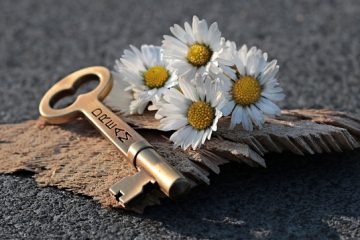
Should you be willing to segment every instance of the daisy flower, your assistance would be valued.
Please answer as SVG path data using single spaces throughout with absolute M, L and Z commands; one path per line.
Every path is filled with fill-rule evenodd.
M 192 26 L 186 21 L 183 28 L 176 24 L 169 29 L 174 36 L 166 36 L 165 34 L 162 47 L 164 50 L 164 58 L 171 60 L 171 66 L 176 69 L 179 76 L 185 77 L 188 79 L 194 79 L 196 73 L 203 74 L 209 72 L 209 70 L 216 61 L 219 54 L 222 50 L 223 41 L 224 41 L 218 28 L 218 24 L 215 22 L 208 27 L 206 20 L 200 20 L 195 15 L 192 22 Z
M 230 55 L 228 62 L 224 61 L 223 74 L 220 74 L 222 87 L 225 94 L 226 103 L 222 109 L 224 116 L 231 115 L 231 121 L 230 128 L 234 128 L 236 125 L 241 123 L 244 129 L 249 131 L 253 130 L 253 123 L 260 128 L 264 122 L 264 115 L 274 116 L 280 114 L 281 110 L 274 102 L 283 100 L 285 96 L 275 77 L 278 71 L 279 67 L 276 60 L 267 61 L 268 55 L 255 47 L 249 49 L 244 44 L 240 50 Z
M 115 69 L 129 85 L 125 90 L 132 91 L 133 93 L 133 99 L 130 104 L 129 109 L 129 114 L 142 114 L 150 102 L 155 102 L 160 100 L 165 90 L 175 86 L 178 84 L 178 80 L 177 76 L 172 69 L 164 59 L 162 55 L 162 50 L 160 47 L 151 45 L 142 45 L 140 50 L 134 46 L 130 46 L 131 50 L 125 50 L 120 60 L 116 60 Z
M 105 105 L 109 106 L 113 111 L 117 111 L 125 115 L 129 115 L 130 113 L 130 102 L 134 100 L 133 95 L 130 91 L 125 91 L 125 89 L 129 87 L 129 84 L 122 79 L 119 73 L 113 72 L 112 73 L 113 85 L 111 90 L 109 94 L 104 100 Z
M 159 105 L 159 109 L 156 117 L 163 117 L 160 121 L 160 128 L 165 131 L 176 130 L 176 132 L 171 135 L 170 140 L 174 142 L 174 147 L 181 146 L 184 150 L 191 146 L 194 150 L 200 145 L 204 143 L 206 139 L 210 139 L 213 131 L 217 131 L 217 123 L 220 117 L 222 117 L 221 107 L 223 106 L 223 98 L 220 91 L 219 92 L 210 81 L 205 81 L 202 76 L 198 75 L 195 77 L 196 85 L 184 79 L 180 79 L 179 84 L 180 90 L 173 88 L 167 91 L 164 95 L 163 101 Z

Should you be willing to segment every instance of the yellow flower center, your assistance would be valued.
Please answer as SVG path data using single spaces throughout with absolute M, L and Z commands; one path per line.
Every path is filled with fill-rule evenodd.
M 233 100 L 238 104 L 243 106 L 247 106 L 251 104 L 255 103 L 260 99 L 261 95 L 261 87 L 257 79 L 253 77 L 249 76 L 241 76 L 233 85 L 231 91 Z
M 195 43 L 189 48 L 187 56 L 187 60 L 193 65 L 197 67 L 199 67 L 207 64 L 209 61 L 212 55 L 212 50 L 207 46 L 203 44 Z
M 160 66 L 152 66 L 154 67 L 150 67 L 144 74 L 144 79 L 145 85 L 151 89 L 154 88 L 160 88 L 164 86 L 169 77 L 169 73 L 168 72 L 164 67 Z
M 193 102 L 188 109 L 187 115 L 188 121 L 191 126 L 196 129 L 201 130 L 205 129 L 211 126 L 215 117 L 215 111 L 214 109 L 210 104 L 203 101 L 196 101 L 198 102 Z

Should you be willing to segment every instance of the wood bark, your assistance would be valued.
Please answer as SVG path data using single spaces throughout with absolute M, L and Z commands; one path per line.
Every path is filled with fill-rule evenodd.
M 360 117 L 352 114 L 328 110 L 301 109 L 303 110 L 284 110 L 281 117 L 267 119 L 263 129 L 257 129 L 252 132 L 245 132 L 240 126 L 230 131 L 228 128 L 230 119 L 224 117 L 219 123 L 218 130 L 208 142 L 198 150 L 188 150 L 174 149 L 169 139 L 171 133 L 158 131 L 159 123 L 150 112 L 140 116 L 125 117 L 125 120 L 135 127 L 164 157 L 173 166 L 184 174 L 194 187 L 200 184 L 210 184 L 209 173 L 220 173 L 220 165 L 231 162 L 243 163 L 255 167 L 266 167 L 265 157 L 267 153 L 275 152 L 280 153 L 285 151 L 301 155 L 348 151 L 360 147 Z M 0 125 L 0 173 L 13 173 L 19 171 L 28 171 L 34 173 L 34 178 L 40 186 L 54 186 L 58 188 L 89 196 L 100 202 L 103 206 L 120 207 L 108 192 L 109 187 L 114 183 L 124 177 L 134 174 L 135 170 L 128 162 L 121 153 L 97 132 L 86 120 L 80 119 L 61 125 L 47 125 L 41 118 L 17 124 L 6 124 Z M 142 212 L 147 206 L 160 204 L 160 199 L 164 197 L 163 193 L 154 187 L 134 201 L 127 209 Z

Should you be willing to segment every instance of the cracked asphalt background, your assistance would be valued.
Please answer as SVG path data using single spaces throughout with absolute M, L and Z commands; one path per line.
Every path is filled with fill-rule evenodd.
M 192 0 L 172 1 L 79 1 L 1 0 L 0 5 L 0 123 L 12 123 L 37 118 L 37 106 L 43 94 L 55 82 L 72 71 L 91 65 L 104 65 L 111 68 L 115 60 L 130 43 L 139 46 L 143 43 L 161 44 L 162 34 L 169 34 L 169 27 L 175 23 L 181 24 L 196 14 L 210 22 L 217 21 L 224 36 L 241 44 L 255 45 L 268 52 L 271 57 L 278 59 L 280 66 L 279 78 L 288 96 L 281 107 L 326 107 L 360 113 L 360 1 L 353 0 L 305 1 L 244 1 L 196 1 Z M 92 199 L 53 188 L 39 188 L 29 174 L 0 175 L 0 239 L 27 238 L 31 239 L 50 238 L 109 238 L 156 239 L 160 238 L 239 239 L 360 239 L 360 150 L 349 153 L 308 157 L 295 157 L 288 155 L 269 155 L 268 169 L 253 169 L 234 166 L 225 168 L 223 174 L 214 177 L 211 187 L 200 188 L 184 201 L 175 203 L 166 200 L 162 206 L 149 208 L 143 216 L 119 210 L 103 209 Z

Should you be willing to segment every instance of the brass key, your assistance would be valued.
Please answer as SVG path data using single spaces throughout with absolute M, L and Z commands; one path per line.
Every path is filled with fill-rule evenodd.
M 164 193 L 171 198 L 176 198 L 185 193 L 189 189 L 189 184 L 185 177 L 179 172 L 168 164 L 154 149 L 148 142 L 125 122 L 100 102 L 108 95 L 112 87 L 112 79 L 110 71 L 106 67 L 96 66 L 79 70 L 69 75 L 58 82 L 45 94 L 40 103 L 39 110 L 41 115 L 49 122 L 55 124 L 59 124 L 67 122 L 77 117 L 82 114 L 109 140 L 123 153 L 138 171 L 135 175 L 124 178 L 110 187 L 110 193 L 124 206 L 136 197 L 142 193 L 145 185 L 156 182 Z M 70 105 L 61 109 L 55 109 L 54 106 L 57 101 L 66 96 L 70 95 L 83 83 L 94 77 L 99 80 L 99 84 L 93 91 L 79 95 L 75 101 Z

